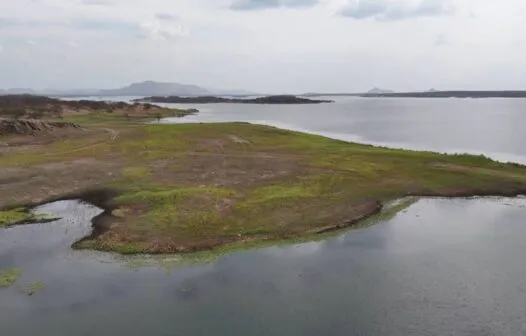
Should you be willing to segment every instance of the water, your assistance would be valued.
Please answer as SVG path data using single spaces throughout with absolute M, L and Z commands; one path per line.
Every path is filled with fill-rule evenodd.
M 196 107 L 201 111 L 197 115 L 178 120 L 169 117 L 165 122 L 199 122 L 244 121 L 315 133 L 343 140 L 367 143 L 392 147 L 430 150 L 442 152 L 462 152 L 487 155 L 499 160 L 526 163 L 526 137 L 522 129 L 526 121 L 526 99 L 415 99 L 393 98 L 350 98 L 337 98 L 334 104 L 308 105 L 243 105 L 235 104 L 187 105 L 165 104 L 166 106 L 187 107 Z
M 321 242 L 248 251 L 229 255 L 207 265 L 181 266 L 171 269 L 153 267 L 131 268 L 120 258 L 98 253 L 71 252 L 64 244 L 85 234 L 84 229 L 68 231 L 67 221 L 52 222 L 50 232 L 37 225 L 0 231 L 0 267 L 19 266 L 24 272 L 21 283 L 41 281 L 46 287 L 30 298 L 14 287 L 0 291 L 0 335 L 11 335 L 315 335 L 526 335 L 525 270 L 521 256 L 526 248 L 525 199 L 498 199 L 459 200 L 423 199 L 390 220 L 369 228 L 351 231 Z M 96 214 L 93 209 L 74 209 L 79 214 Z M 14 246 L 26 246 L 25 252 L 13 250 Z
M 137 261 L 109 254 L 71 250 L 68 246 L 90 232 L 89 218 L 101 213 L 99 209 L 72 201 L 52 204 L 37 211 L 56 213 L 66 218 L 53 223 L 0 229 L 0 268 L 19 267 L 24 273 L 15 286 L 0 290 L 0 335 L 198 335 L 468 335 L 526 335 L 526 269 L 521 257 L 526 251 L 526 199 L 475 198 L 471 199 L 422 199 L 393 218 L 371 227 L 342 233 L 323 241 L 246 251 L 222 257 L 208 264 L 170 267 L 149 266 L 137 268 Z M 260 121 L 352 140 L 446 151 L 466 150 L 522 160 L 526 157 L 520 127 L 526 100 L 386 100 L 344 99 L 337 104 L 309 106 L 276 106 L 202 105 L 200 115 L 177 121 Z M 27 296 L 18 287 L 41 281 L 45 287 L 34 296 Z

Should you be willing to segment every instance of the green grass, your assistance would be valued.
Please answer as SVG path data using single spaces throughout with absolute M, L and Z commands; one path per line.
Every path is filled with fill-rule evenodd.
M 158 116 L 159 118 L 173 117 L 182 117 L 195 113 L 189 110 L 179 109 L 163 108 L 159 109 L 135 113 L 130 113 L 116 112 L 112 113 L 106 112 L 96 112 L 87 114 L 71 115 L 66 115 L 59 118 L 57 117 L 48 119 L 71 122 L 81 124 L 92 124 L 139 123 L 156 120 Z
M 102 234 L 79 242 L 76 247 L 119 252 L 124 254 L 145 252 L 158 253 L 189 252 L 240 244 L 246 246 L 262 241 L 276 241 L 294 238 L 319 229 L 341 224 L 354 217 L 367 205 L 387 202 L 410 195 L 430 195 L 461 196 L 481 194 L 505 195 L 526 191 L 526 167 L 496 162 L 482 156 L 460 155 L 446 155 L 422 151 L 399 150 L 342 142 L 318 136 L 269 127 L 236 123 L 217 124 L 133 125 L 112 126 L 120 132 L 117 139 L 87 149 L 82 146 L 83 139 L 58 142 L 47 147 L 46 163 L 92 158 L 105 165 L 103 173 L 76 169 L 53 172 L 53 176 L 65 175 L 77 177 L 78 185 L 89 187 L 95 182 L 99 186 L 117 189 L 119 195 L 108 201 L 113 215 L 111 224 Z M 24 161 L 26 167 L 41 164 L 42 156 L 31 150 L 0 157 L 0 164 Z
M 21 270 L 19 269 L 14 268 L 12 269 L 3 269 L 5 270 L 0 269 L 0 288 L 3 288 L 8 287 L 15 283 L 22 274 Z

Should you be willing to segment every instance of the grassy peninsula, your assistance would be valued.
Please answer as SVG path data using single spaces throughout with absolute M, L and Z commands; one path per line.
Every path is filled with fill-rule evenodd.
M 74 247 L 128 253 L 167 253 L 205 250 L 228 244 L 251 244 L 255 242 L 285 239 L 311 234 L 319 234 L 349 226 L 380 210 L 384 202 L 407 196 L 441 196 L 514 195 L 526 192 L 526 168 L 518 165 L 498 163 L 481 156 L 451 155 L 381 148 L 332 140 L 327 138 L 269 127 L 239 123 L 197 124 L 146 124 L 98 119 L 81 123 L 82 129 L 63 133 L 57 129 L 52 135 L 2 135 L 0 140 L 5 146 L 0 148 L 0 209 L 13 209 L 59 199 L 79 198 L 104 208 L 107 212 L 95 219 L 93 234 L 77 243 Z M 19 220 L 20 210 L 0 212 L 0 218 Z

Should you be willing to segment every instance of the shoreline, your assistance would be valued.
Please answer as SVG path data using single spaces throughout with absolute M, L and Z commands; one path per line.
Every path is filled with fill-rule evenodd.
M 72 200 L 93 205 L 104 211 L 91 219 L 92 233 L 73 242 L 70 247 L 75 250 L 98 251 L 124 256 L 134 256 L 138 255 L 153 256 L 167 256 L 171 255 L 192 256 L 202 253 L 222 253 L 261 247 L 265 247 L 314 241 L 335 235 L 339 235 L 349 230 L 360 228 L 369 221 L 379 216 L 372 226 L 384 220 L 383 216 L 393 217 L 400 212 L 414 204 L 422 199 L 451 199 L 494 198 L 516 198 L 526 196 L 526 188 L 521 190 L 476 191 L 464 190 L 454 190 L 450 192 L 424 194 L 420 195 L 408 195 L 389 200 L 372 202 L 363 207 L 363 211 L 343 222 L 330 225 L 296 235 L 269 238 L 263 237 L 254 237 L 229 240 L 216 245 L 209 245 L 183 252 L 174 251 L 164 252 L 143 252 L 137 251 L 125 253 L 108 249 L 94 249 L 82 247 L 82 243 L 95 239 L 109 230 L 110 223 L 116 218 L 111 213 L 116 209 L 115 205 L 111 205 L 111 198 L 119 193 L 107 189 L 95 190 L 88 190 L 58 197 L 36 204 L 23 205 L 19 207 L 29 211 L 37 207 L 54 202 Z M 47 219 L 22 222 L 13 224 L 5 229 L 34 224 L 43 224 L 59 220 L 60 218 Z

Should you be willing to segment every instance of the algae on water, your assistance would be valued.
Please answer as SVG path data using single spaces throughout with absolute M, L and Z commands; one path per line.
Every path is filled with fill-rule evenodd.
M 14 268 L 12 269 L 0 269 L 0 288 L 3 288 L 11 286 L 12 284 L 16 282 L 21 275 L 22 273 L 20 269 Z
M 44 284 L 41 282 L 34 282 L 36 283 L 32 283 L 26 286 L 20 287 L 20 289 L 21 291 L 29 296 L 31 296 L 39 292 L 44 288 Z
M 33 218 L 33 214 L 32 214 L 28 212 L 23 209 L 19 208 L 20 209 L 14 209 L 10 210 L 0 211 L 0 227 L 7 227 L 17 223 L 29 220 Z

